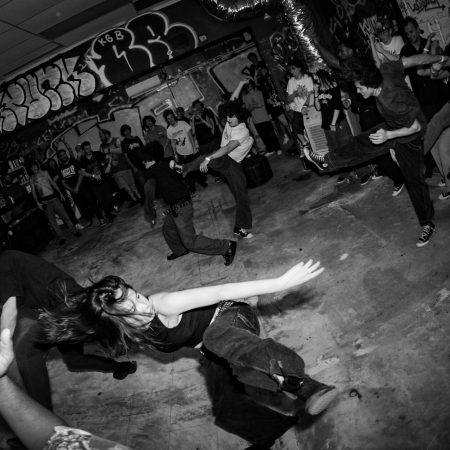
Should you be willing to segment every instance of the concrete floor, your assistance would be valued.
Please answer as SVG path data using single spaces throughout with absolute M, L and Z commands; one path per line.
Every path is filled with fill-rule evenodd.
M 60 248 L 50 245 L 42 254 L 84 283 L 108 274 L 120 275 L 144 293 L 279 275 L 298 261 L 320 260 L 327 271 L 306 286 L 288 294 L 259 298 L 258 308 L 265 333 L 293 348 L 305 359 L 308 373 L 323 382 L 335 384 L 342 393 L 330 409 L 313 423 L 300 426 L 287 432 L 274 448 L 311 450 L 328 449 L 380 450 L 419 449 L 450 449 L 450 352 L 449 335 L 450 285 L 448 268 L 450 241 L 450 202 L 435 200 L 437 230 L 430 245 L 420 249 L 415 246 L 420 230 L 406 191 L 396 198 L 391 197 L 392 183 L 386 178 L 370 182 L 367 186 L 348 185 L 336 190 L 334 177 L 301 173 L 299 160 L 273 156 L 270 160 L 275 176 L 266 184 L 250 191 L 254 220 L 254 239 L 240 242 L 233 266 L 225 267 L 222 258 L 191 254 L 173 262 L 166 261 L 168 250 L 161 233 L 161 218 L 153 231 L 144 220 L 141 208 L 123 209 L 114 223 L 108 227 L 86 230 L 83 237 Z M 215 427 L 195 350 L 165 355 L 156 352 L 130 356 L 138 362 L 138 372 L 123 381 L 115 380 L 108 374 L 68 372 L 56 353 L 49 362 L 56 411 L 70 423 L 140 450 L 156 449 L 233 450 L 246 448 L 246 442 Z M 211 182 L 209 187 L 200 191 L 195 203 L 197 229 L 208 236 L 231 237 L 234 211 L 232 197 L 225 185 Z M 441 190 L 431 187 L 432 198 L 436 200 Z M 439 180 L 436 175 L 429 183 L 436 185 Z

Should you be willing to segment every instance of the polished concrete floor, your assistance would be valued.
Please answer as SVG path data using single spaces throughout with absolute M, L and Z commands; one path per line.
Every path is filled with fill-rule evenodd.
M 70 240 L 64 248 L 51 245 L 40 254 L 62 267 L 84 284 L 108 274 L 120 275 L 137 288 L 146 293 L 279 275 L 298 261 L 320 260 L 326 271 L 319 277 L 293 292 L 259 298 L 258 307 L 265 333 L 296 350 L 305 359 L 308 373 L 323 382 L 335 384 L 341 390 L 337 401 L 313 423 L 300 425 L 287 432 L 274 448 L 312 450 L 333 449 L 378 450 L 422 449 L 433 450 L 450 448 L 450 346 L 449 339 L 450 281 L 449 277 L 450 241 L 450 202 L 436 200 L 441 189 L 430 187 L 436 210 L 436 233 L 429 245 L 420 249 L 414 245 L 421 231 L 406 192 L 395 198 L 391 197 L 392 183 L 387 179 L 374 180 L 362 188 L 358 184 L 335 187 L 336 178 L 303 172 L 298 159 L 271 156 L 274 177 L 266 184 L 250 191 L 254 220 L 254 239 L 239 242 L 235 263 L 226 268 L 221 257 L 191 254 L 170 263 L 166 259 L 168 250 L 161 233 L 161 217 L 153 230 L 144 220 L 142 208 L 122 209 L 116 221 L 107 227 L 86 230 L 82 238 Z M 211 415 L 209 402 L 195 350 L 165 356 L 155 351 L 148 354 L 129 355 L 138 362 L 138 371 L 121 382 L 108 374 L 68 372 L 56 353 L 50 357 L 49 366 L 56 411 L 71 424 L 128 445 L 137 450 L 160 449 L 244 450 L 246 442 L 217 428 Z M 200 192 L 194 202 L 196 229 L 209 236 L 231 237 L 234 210 L 232 198 L 225 184 L 211 184 Z M 436 185 L 439 180 L 436 175 L 429 183 Z

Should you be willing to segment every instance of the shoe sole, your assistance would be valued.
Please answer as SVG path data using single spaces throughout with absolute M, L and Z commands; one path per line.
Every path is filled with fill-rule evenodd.
M 335 387 L 331 387 L 331 389 L 321 395 L 321 391 L 320 391 L 310 397 L 306 403 L 305 410 L 308 414 L 314 416 L 319 414 L 325 410 L 337 396 L 339 393 Z
M 395 191 L 392 193 L 392 197 L 396 197 L 396 196 L 400 195 L 404 188 L 404 185 L 402 185 L 401 189 L 397 191 Z
M 450 195 L 448 195 L 444 197 L 440 195 L 438 198 L 440 200 L 444 201 L 450 199 Z
M 243 236 L 238 233 L 233 233 L 235 236 L 241 239 L 249 239 L 253 238 L 253 234 L 249 233 L 247 236 Z

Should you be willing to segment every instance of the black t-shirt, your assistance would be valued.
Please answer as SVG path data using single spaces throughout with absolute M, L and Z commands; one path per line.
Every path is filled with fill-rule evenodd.
M 59 174 L 61 178 L 66 184 L 72 188 L 75 188 L 78 180 L 80 166 L 78 161 L 72 158 L 70 158 L 67 163 L 64 164 L 60 163 L 59 168 Z
M 0 303 L 2 307 L 9 297 L 17 296 L 17 304 L 18 308 L 23 307 L 34 309 L 41 307 L 52 309 L 62 302 L 65 294 L 71 294 L 83 288 L 70 276 L 52 264 L 39 257 L 18 251 L 12 250 L 8 250 L 0 254 Z
M 101 152 L 92 152 L 91 159 L 84 156 L 80 159 L 80 167 L 84 169 L 87 173 L 95 175 L 100 175 L 102 179 L 105 179 L 104 171 L 106 164 L 106 155 Z M 86 177 L 84 180 L 86 180 L 90 183 L 97 183 L 101 181 Z
M 156 189 L 167 204 L 172 205 L 190 198 L 190 193 L 188 188 L 181 178 L 181 176 L 169 167 L 170 161 L 168 160 L 163 160 L 156 163 L 148 169 L 145 170 L 145 179 L 153 178 L 156 182 Z
M 215 139 L 215 135 L 213 134 L 212 129 L 202 122 L 200 118 L 194 116 L 194 120 L 195 134 L 197 140 L 199 144 L 205 144 L 210 142 Z M 210 110 L 205 108 L 201 114 L 202 119 L 206 121 L 208 117 L 215 125 L 215 118 L 214 113 Z
M 337 125 L 345 118 L 345 114 L 343 110 L 343 105 L 342 105 L 340 89 L 338 86 L 333 87 L 333 88 L 325 90 L 319 89 L 318 95 L 318 99 L 320 103 L 322 122 L 322 128 L 328 130 L 329 130 L 332 122 L 335 110 L 339 110 L 339 115 L 335 125 Z
M 139 170 L 143 170 L 145 168 L 143 164 L 142 152 L 144 145 L 139 137 L 135 136 L 123 139 L 121 144 L 123 153 L 126 154 L 133 165 L 135 167 Z
M 379 96 L 376 97 L 376 101 L 377 107 L 389 130 L 394 130 L 406 127 L 410 127 L 416 119 L 421 125 L 421 134 L 425 134 L 427 122 L 418 101 L 405 81 L 405 77 L 403 65 L 401 61 L 394 61 L 385 63 L 379 67 L 383 78 L 382 88 Z M 399 143 L 406 143 L 416 139 L 416 134 L 396 139 Z

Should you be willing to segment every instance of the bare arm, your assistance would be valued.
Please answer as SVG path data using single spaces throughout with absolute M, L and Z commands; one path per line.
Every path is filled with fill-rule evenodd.
M 160 293 L 150 297 L 153 302 L 156 313 L 165 316 L 175 316 L 192 309 L 213 305 L 225 300 L 233 300 L 252 297 L 252 296 L 272 293 L 292 288 L 306 282 L 320 274 L 324 268 L 319 268 L 320 262 L 313 264 L 312 259 L 305 264 L 301 262 L 292 268 L 280 277 L 244 282 L 197 288 L 171 293 Z
M 421 131 L 421 125 L 416 118 L 410 127 L 405 127 L 395 130 L 388 130 L 380 129 L 375 133 L 370 134 L 369 137 L 372 143 L 377 145 L 385 142 L 388 140 L 396 138 L 408 136 L 416 133 Z
M 376 45 L 375 43 L 375 50 L 379 53 L 380 53 L 389 61 L 397 61 L 401 58 L 399 56 L 391 53 L 382 47 L 381 43 L 377 43 Z
M 31 398 L 16 385 L 6 374 L 7 370 L 14 358 L 13 347 L 11 337 L 11 332 L 8 328 L 1 332 L 0 347 L 0 413 L 17 436 L 29 450 L 42 450 L 53 433 L 56 426 L 67 426 L 64 421 Z
M 61 197 L 63 197 L 63 195 L 55 181 L 50 176 L 48 172 L 45 173 L 47 173 L 47 177 L 51 185 L 56 192 L 58 192 Z
M 424 65 L 438 63 L 445 65 L 448 63 L 449 57 L 444 55 L 434 55 L 422 54 L 413 55 L 408 57 L 402 57 L 401 60 L 405 68 L 414 67 L 420 65 Z
M 15 296 L 13 297 L 9 297 L 5 303 L 3 307 L 0 319 L 0 330 L 3 330 L 7 328 L 13 333 L 14 333 L 15 328 L 17 320 L 17 301 Z
M 381 60 L 375 47 L 375 43 L 372 35 L 370 35 L 369 38 L 370 45 L 373 59 L 376 66 L 379 68 L 381 64 Z

